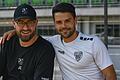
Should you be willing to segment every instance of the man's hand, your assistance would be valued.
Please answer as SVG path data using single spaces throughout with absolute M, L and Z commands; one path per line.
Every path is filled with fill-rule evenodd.
M 0 39 L 0 43 L 1 45 L 2 38 L 1 36 Z
M 11 30 L 9 31 L 4 33 L 2 38 L 0 40 L 0 44 L 4 44 L 6 40 L 9 40 L 14 34 L 15 36 L 15 30 Z

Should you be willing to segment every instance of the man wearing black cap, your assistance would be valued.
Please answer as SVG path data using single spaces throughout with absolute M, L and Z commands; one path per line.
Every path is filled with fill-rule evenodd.
M 80 32 L 76 31 L 77 17 L 76 18 L 75 8 L 72 4 L 66 3 L 60 3 L 56 5 L 55 5 L 52 10 L 52 13 L 56 29 L 59 34 L 49 38 L 48 39 L 53 45 L 55 49 L 56 53 L 56 57 L 58 61 L 60 69 L 62 73 L 62 76 L 63 80 L 116 80 L 116 75 L 113 64 L 108 54 L 108 52 L 105 46 L 100 39 L 97 38 L 99 37 L 87 35 Z M 8 35 L 7 32 L 6 34 Z
M 14 14 L 14 18 L 13 23 L 16 33 L 17 34 L 10 39 L 10 40 L 5 42 L 4 46 L 2 46 L 2 49 L 0 55 L 0 76 L 3 76 L 3 80 L 52 80 L 53 75 L 54 61 L 54 57 L 55 55 L 53 47 L 50 43 L 41 37 L 36 34 L 36 30 L 37 22 L 38 22 L 36 17 L 36 13 L 34 9 L 34 8 L 29 5 L 25 4 L 21 4 L 23 5 L 18 6 L 15 11 Z

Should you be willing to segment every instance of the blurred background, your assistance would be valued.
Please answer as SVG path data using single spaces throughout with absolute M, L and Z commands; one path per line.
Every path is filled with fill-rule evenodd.
M 60 2 L 67 2 L 71 3 L 76 6 L 76 11 L 78 19 L 77 30 L 82 32 L 86 34 L 90 34 L 95 35 L 101 38 L 102 39 L 104 43 L 104 34 L 105 36 L 104 27 L 104 18 L 105 20 L 104 13 L 104 0 L 0 0 L 0 36 L 2 36 L 4 32 L 5 32 L 14 28 L 13 27 L 11 24 L 11 20 L 13 19 L 13 14 L 16 7 L 21 4 L 26 3 L 31 4 L 36 10 L 39 22 L 38 21 L 37 33 L 46 38 L 47 37 L 57 34 L 54 27 L 54 23 L 52 18 L 51 9 L 54 5 Z M 107 38 L 108 36 L 108 44 L 107 42 L 109 54 L 112 59 L 113 63 L 114 63 L 117 74 L 117 76 L 118 80 L 120 80 L 120 42 L 120 0 L 107 0 L 108 10 L 108 22 L 107 20 L 108 26 L 108 30 L 107 28 L 108 33 Z M 61 76 L 57 62 L 55 60 L 55 67 L 54 76 L 54 80 L 61 80 Z

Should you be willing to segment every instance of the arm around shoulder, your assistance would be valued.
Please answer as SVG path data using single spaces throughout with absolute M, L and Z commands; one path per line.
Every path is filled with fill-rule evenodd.
M 9 31 L 4 33 L 2 39 L 1 38 L 0 44 L 4 44 L 6 40 L 9 40 L 12 36 L 16 34 L 16 33 L 14 29 Z
M 102 72 L 105 78 L 105 80 L 117 80 L 116 73 L 113 65 L 111 65 L 106 68 L 102 70 Z

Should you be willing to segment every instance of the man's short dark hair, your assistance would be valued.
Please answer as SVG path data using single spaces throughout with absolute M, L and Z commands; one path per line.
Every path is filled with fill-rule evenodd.
M 54 14 L 57 12 L 69 12 L 74 16 L 72 17 L 76 17 L 75 7 L 73 5 L 69 3 L 61 2 L 63 3 L 59 3 L 55 5 L 52 9 L 52 15 L 54 19 Z

